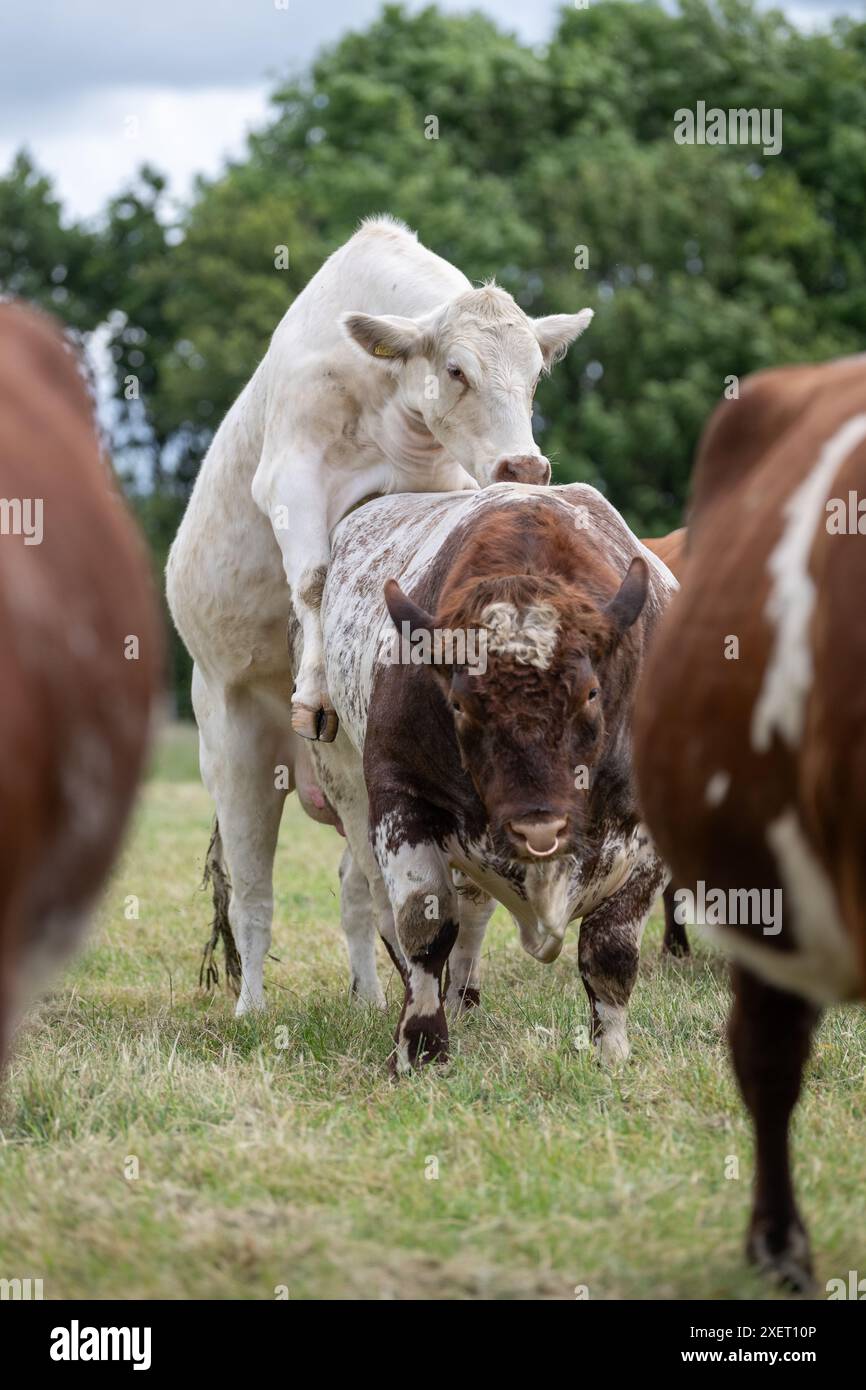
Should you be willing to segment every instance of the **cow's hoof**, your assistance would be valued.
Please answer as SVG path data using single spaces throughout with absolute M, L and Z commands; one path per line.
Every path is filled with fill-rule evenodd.
M 353 976 L 350 987 L 350 1001 L 357 1007 L 372 1007 L 380 1011 L 385 1011 L 387 1007 L 387 1001 L 378 980 L 366 983 Z
M 688 942 L 670 941 L 664 940 L 662 947 L 662 960 L 670 958 L 682 960 L 690 957 L 691 951 Z
M 798 1220 L 793 1220 L 781 1231 L 771 1223 L 761 1218 L 756 1218 L 752 1223 L 747 1242 L 747 1257 L 761 1272 L 770 1277 L 790 1292 L 802 1295 L 812 1295 L 815 1290 L 808 1236 Z
M 612 1033 L 597 1039 L 597 1059 L 604 1068 L 615 1068 L 621 1066 L 628 1060 L 630 1053 L 630 1047 L 627 1039 L 624 1034 Z
M 235 1018 L 242 1018 L 265 1009 L 265 1000 L 263 995 L 260 999 L 253 999 L 244 991 L 238 999 L 234 1011 Z
M 320 706 L 316 708 L 300 703 L 292 704 L 291 723 L 293 731 L 300 736 L 311 741 L 334 742 L 339 726 L 338 716 L 333 709 Z
M 335 741 L 339 726 L 339 720 L 335 711 L 331 708 L 323 708 L 318 712 L 317 725 L 317 740 L 328 743 Z
M 458 1018 L 480 1007 L 480 991 L 477 987 L 467 986 L 466 987 L 449 989 L 446 994 L 446 1009 L 451 1017 Z
M 435 1027 L 432 1019 L 418 1020 L 417 1024 L 401 1025 L 395 1043 L 395 1047 L 389 1059 L 389 1070 L 393 1080 L 431 1063 L 444 1064 L 448 1059 L 448 1035 L 442 1010 L 435 1018 Z

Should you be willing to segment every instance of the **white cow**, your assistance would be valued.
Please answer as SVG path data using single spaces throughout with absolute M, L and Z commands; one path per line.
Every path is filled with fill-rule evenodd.
M 327 261 L 289 308 L 256 372 L 221 424 L 205 459 L 168 561 L 167 592 L 172 616 L 194 660 L 192 698 L 200 733 L 201 774 L 214 800 L 232 891 L 229 919 L 243 967 L 238 1012 L 263 1005 L 263 964 L 270 940 L 273 860 L 284 797 L 293 786 L 298 752 L 292 729 L 306 738 L 332 741 L 338 724 L 327 689 L 319 609 L 334 526 L 361 501 L 374 494 L 466 490 L 495 481 L 547 482 L 550 469 L 532 438 L 532 400 L 538 380 L 588 324 L 591 310 L 530 320 L 507 293 L 492 286 L 474 290 L 463 274 L 420 244 L 414 234 L 389 217 L 370 220 Z M 303 657 L 293 687 L 285 635 L 294 616 L 303 634 Z

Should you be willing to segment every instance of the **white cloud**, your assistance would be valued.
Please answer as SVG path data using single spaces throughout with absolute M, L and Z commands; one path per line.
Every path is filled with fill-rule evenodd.
M 52 174 L 68 214 L 83 218 L 96 214 L 108 199 L 133 178 L 142 163 L 149 162 L 168 175 L 173 195 L 186 197 L 196 173 L 215 175 L 226 157 L 242 153 L 246 131 L 264 122 L 268 107 L 266 86 L 252 85 L 248 87 L 200 88 L 192 91 L 134 86 L 102 89 L 77 101 L 63 120 L 35 132 L 26 142 L 40 166 Z M 23 139 L 0 139 L 0 169 L 6 168 Z

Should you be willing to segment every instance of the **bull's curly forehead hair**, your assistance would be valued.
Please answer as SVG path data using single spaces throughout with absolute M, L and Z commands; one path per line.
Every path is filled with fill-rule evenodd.
M 481 611 L 481 621 L 487 633 L 487 651 L 493 654 L 512 658 L 515 662 L 546 669 L 551 665 L 559 631 L 559 613 L 551 603 L 533 604 L 522 610 L 512 603 L 500 601 L 488 605 Z
M 533 667 L 539 671 L 566 666 L 575 658 L 591 654 L 605 645 L 612 633 L 611 621 L 603 611 L 575 593 L 573 588 L 561 577 L 523 574 L 467 580 L 449 593 L 437 617 L 437 626 L 454 630 L 475 628 L 486 630 L 487 652 L 518 666 Z

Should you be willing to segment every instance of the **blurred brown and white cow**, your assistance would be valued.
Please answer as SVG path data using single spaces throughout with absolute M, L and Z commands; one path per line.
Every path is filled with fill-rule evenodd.
M 676 580 L 680 583 L 685 566 L 687 533 L 683 526 L 663 537 L 643 539 L 643 545 L 664 562 Z M 662 948 L 663 954 L 679 957 L 690 956 L 690 949 L 685 925 L 677 919 L 674 900 L 675 886 L 670 882 L 664 893 L 665 922 Z
M 866 520 L 850 500 L 866 499 L 866 360 L 861 356 L 821 366 L 775 370 L 748 379 L 738 400 L 720 404 L 704 435 L 696 467 L 688 529 L 689 557 L 680 589 L 659 629 L 642 678 L 635 719 L 635 750 L 641 802 L 650 829 L 678 884 L 702 904 L 697 914 L 736 959 L 730 1039 L 739 1084 L 756 1129 L 757 1171 L 748 1247 L 752 1259 L 796 1288 L 809 1287 L 809 1242 L 796 1207 L 789 1165 L 788 1128 L 820 1006 L 866 995 Z
M 650 635 L 675 580 L 640 543 L 601 494 L 580 484 L 554 489 L 508 484 L 467 495 L 383 498 L 371 502 L 337 527 L 322 609 L 329 683 L 341 721 L 336 743 L 312 745 L 319 783 L 342 822 L 355 862 L 370 884 L 379 927 L 406 985 L 393 1062 L 398 1071 L 446 1053 L 447 1035 L 441 981 L 448 963 L 447 1002 L 458 1009 L 477 998 L 480 945 L 495 899 L 508 906 L 526 951 L 544 964 L 558 957 L 569 922 L 581 917 L 579 965 L 592 1010 L 592 1037 L 603 1060 L 627 1056 L 626 1009 L 636 976 L 641 929 L 667 874 L 638 818 L 631 773 L 630 726 L 632 695 Z M 366 967 L 360 949 L 353 958 L 353 976 L 365 983 L 375 974 L 371 940 Z
M 73 354 L 50 319 L 16 304 L 0 306 L 0 796 L 0 1056 L 5 1052 L 16 1015 L 33 983 L 74 945 L 117 852 L 139 776 L 147 740 L 160 646 L 147 559 L 100 454 L 87 393 Z

